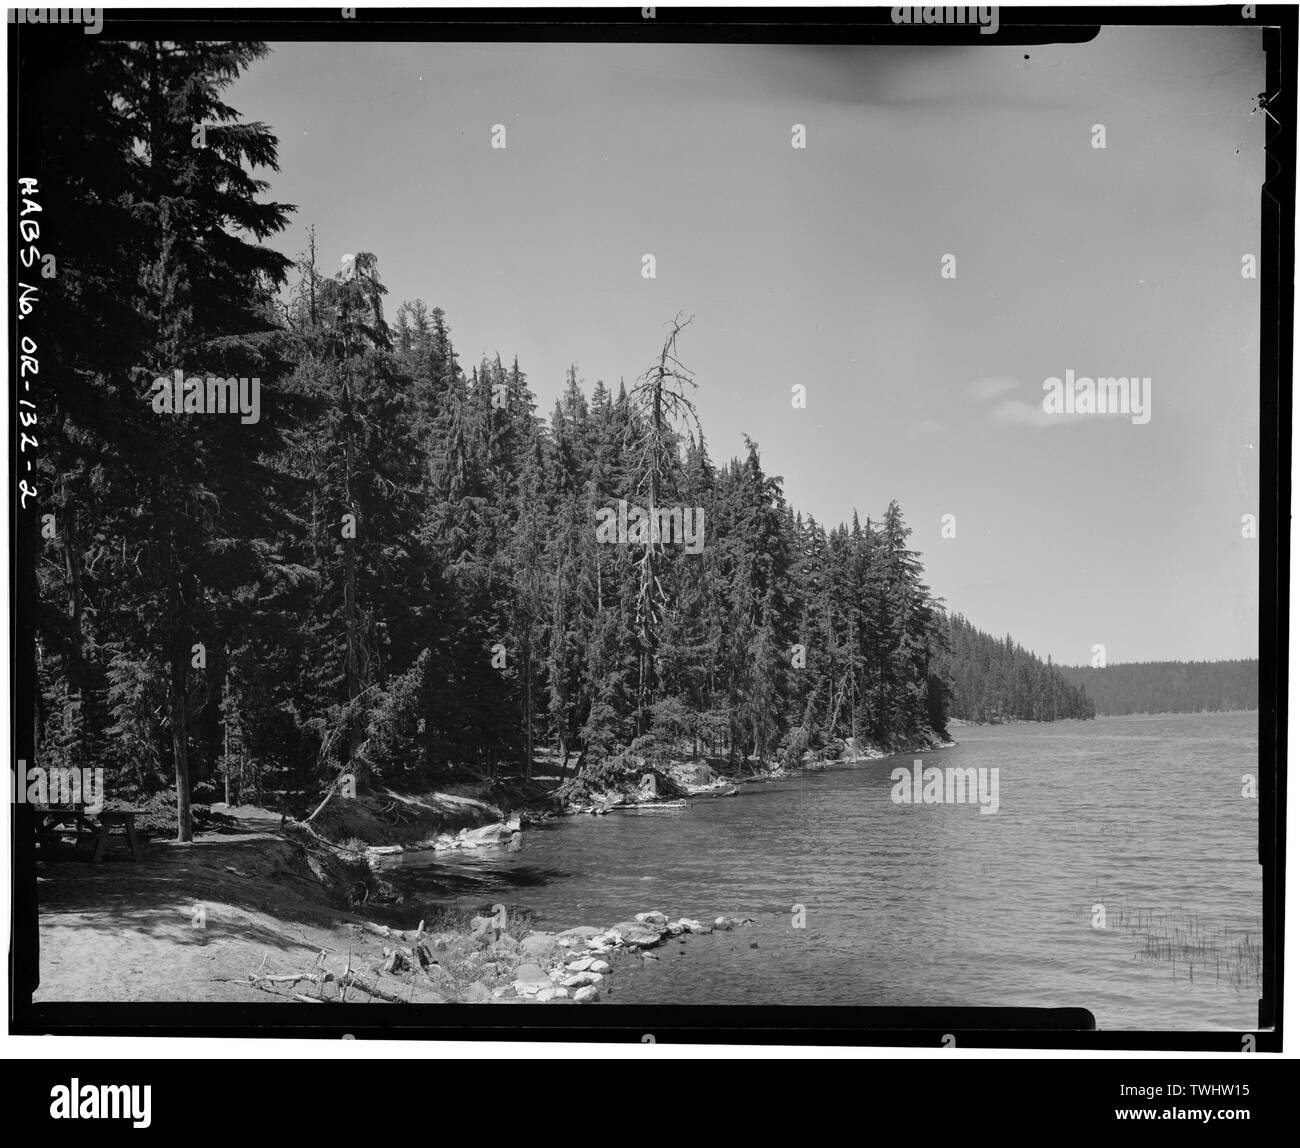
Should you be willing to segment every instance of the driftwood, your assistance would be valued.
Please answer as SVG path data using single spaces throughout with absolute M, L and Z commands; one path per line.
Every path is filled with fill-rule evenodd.
M 394 940 L 409 945 L 419 945 L 424 943 L 424 924 L 422 920 L 418 929 L 414 931 L 406 931 L 395 929 L 385 925 L 368 922 L 360 922 L 352 927 L 364 932 L 388 940 Z
M 326 1003 L 322 998 L 308 997 L 304 994 L 292 994 L 278 991 L 264 983 L 253 983 L 252 987 L 269 994 L 285 1000 L 293 1000 L 306 999 L 316 1003 Z M 239 981 L 235 978 L 214 978 L 215 980 L 249 984 L 247 981 Z
M 341 985 L 346 988 L 354 988 L 371 996 L 390 1003 L 403 1004 L 410 1003 L 409 998 L 406 999 L 370 984 L 350 971 L 343 978 L 338 978 Z
M 355 989 L 371 998 L 391 1003 L 403 1004 L 410 1003 L 410 998 L 404 998 L 370 983 L 350 970 L 339 976 L 329 972 L 283 975 L 249 974 L 247 984 L 279 996 L 287 996 L 275 990 L 272 985 L 309 981 L 321 987 L 327 983 L 337 983 L 343 990 L 344 994 L 339 1003 L 345 1003 L 347 989 Z M 304 1000 L 314 1003 L 332 1003 L 321 997 L 313 997 L 294 992 L 291 999 Z
M 347 1003 L 350 989 L 365 994 L 367 1000 L 378 1000 L 398 1004 L 411 1004 L 420 975 L 431 985 L 437 985 L 428 969 L 438 964 L 423 937 L 424 925 L 423 920 L 414 934 L 415 944 L 409 948 L 385 948 L 383 964 L 374 968 L 376 973 L 389 972 L 411 974 L 409 991 L 405 997 L 376 985 L 353 970 L 353 953 L 350 947 L 342 974 L 332 973 L 325 965 L 326 950 L 319 951 L 312 969 L 292 974 L 272 974 L 265 971 L 268 957 L 264 954 L 260 967 L 247 975 L 247 984 L 274 995 L 311 1003 Z M 304 993 L 285 994 L 274 986 L 294 986 L 303 981 L 313 984 L 319 994 L 327 983 L 339 986 L 340 994 L 336 1001 L 328 1001 L 322 995 L 310 996 Z M 381 936 L 407 939 L 407 934 L 381 925 L 363 923 L 363 929 Z M 234 978 L 216 978 L 229 981 Z

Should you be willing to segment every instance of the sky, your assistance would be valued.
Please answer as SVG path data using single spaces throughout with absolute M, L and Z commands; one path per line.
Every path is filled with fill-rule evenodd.
M 1108 662 L 1258 656 L 1258 542 L 1243 537 L 1242 515 L 1259 513 L 1259 280 L 1242 278 L 1243 255 L 1259 255 L 1265 58 L 1258 28 L 1108 28 L 1086 45 L 941 47 L 279 43 L 230 88 L 228 103 L 277 132 L 281 172 L 267 175 L 274 200 L 299 205 L 291 226 L 272 245 L 295 256 L 313 224 L 326 273 L 351 251 L 376 253 L 392 316 L 402 299 L 442 306 L 466 371 L 484 355 L 517 358 L 547 415 L 573 362 L 585 384 L 631 382 L 652 362 L 675 313 L 695 318 L 678 342 L 715 463 L 742 453 L 747 433 L 794 506 L 827 526 L 900 503 L 933 592 L 980 627 L 1065 664 L 1088 664 L 1101 644 Z M 1118 414 L 1046 415 L 1043 381 L 1066 373 L 1150 378 L 1150 422 Z M 792 147 L 792 125 L 804 124 L 806 147 Z M 655 255 L 655 279 L 642 277 L 644 254 Z M 505 148 L 490 146 L 496 124 L 505 126 Z M 794 406 L 794 385 L 806 387 L 806 408 Z

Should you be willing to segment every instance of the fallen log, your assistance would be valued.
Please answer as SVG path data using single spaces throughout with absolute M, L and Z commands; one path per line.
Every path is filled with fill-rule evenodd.
M 213 978 L 215 979 L 247 984 L 251 987 L 284 1000 L 306 999 L 316 1003 L 328 1003 L 319 998 L 306 996 L 306 994 L 288 993 L 279 991 L 270 985 L 260 982 L 252 982 L 238 981 L 234 978 Z
M 346 988 L 351 987 L 378 999 L 397 1004 L 406 1004 L 410 1001 L 397 995 L 370 984 L 350 971 L 338 982 Z
M 411 931 L 403 931 L 384 925 L 368 922 L 361 922 L 354 927 L 364 932 L 387 939 L 391 939 L 409 943 L 418 938 L 418 934 Z
M 288 983 L 293 984 L 303 980 L 309 980 L 320 984 L 320 975 L 314 971 L 306 973 L 274 975 L 268 974 L 248 974 L 249 981 L 255 984 L 259 982 L 282 983 Z

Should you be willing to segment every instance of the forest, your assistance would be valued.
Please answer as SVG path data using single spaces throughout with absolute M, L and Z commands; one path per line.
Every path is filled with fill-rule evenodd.
M 275 134 L 222 101 L 229 83 L 267 51 L 257 42 L 95 42 L 60 41 L 58 65 L 32 58 L 45 77 L 23 171 L 39 173 L 43 235 L 58 256 L 58 276 L 42 282 L 40 457 L 36 472 L 38 748 L 44 766 L 105 766 L 110 793 L 175 790 L 179 839 L 189 840 L 195 793 L 241 803 L 275 792 L 320 790 L 346 770 L 360 785 L 423 786 L 455 770 L 530 772 L 543 749 L 565 770 L 580 770 L 628 746 L 788 764 L 835 738 L 859 737 L 902 750 L 943 731 L 950 716 L 974 719 L 1091 717 L 1091 704 L 1057 669 L 948 615 L 928 588 L 900 506 L 885 499 L 878 515 L 825 526 L 790 505 L 752 440 L 739 458 L 715 462 L 695 411 L 688 314 L 677 315 L 630 352 L 629 382 L 585 384 L 575 364 L 554 407 L 541 412 L 520 362 L 460 361 L 445 310 L 417 299 L 390 305 L 376 252 L 318 253 L 313 232 L 296 260 L 268 246 L 296 208 L 272 201 L 256 170 L 278 171 Z M 256 419 L 210 403 L 204 379 L 259 401 Z M 703 535 L 685 546 L 675 514 Z M 176 404 L 153 402 L 177 378 Z
M 1045 663 L 1015 643 L 1010 635 L 1000 640 L 980 631 L 958 613 L 947 619 L 946 654 L 941 662 L 943 675 L 950 684 L 949 717 L 979 723 L 994 723 L 1017 720 L 1038 721 L 1093 718 L 1096 714 L 1090 695 L 1049 660 Z
M 1095 704 L 1098 713 L 1109 715 L 1148 713 L 1185 713 L 1253 710 L 1258 708 L 1258 662 L 1255 658 L 1192 662 L 1171 661 L 1115 664 L 1104 667 L 1061 667 L 1065 680 L 1086 691 Z

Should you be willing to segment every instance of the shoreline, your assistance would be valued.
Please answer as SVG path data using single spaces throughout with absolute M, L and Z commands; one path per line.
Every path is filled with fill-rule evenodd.
M 645 908 L 608 927 L 582 923 L 554 933 L 535 929 L 529 913 L 453 903 L 420 913 L 385 876 L 385 858 L 412 852 L 467 859 L 520 849 L 527 826 L 567 816 L 687 806 L 691 801 L 740 796 L 744 786 L 787 779 L 801 772 L 853 767 L 851 757 L 815 759 L 798 771 L 779 767 L 749 774 L 721 775 L 705 762 L 680 762 L 657 766 L 627 754 L 592 802 L 562 801 L 569 778 L 509 779 L 509 811 L 470 792 L 377 793 L 329 802 L 313 825 L 282 821 L 278 812 L 252 806 L 212 805 L 212 825 L 186 844 L 154 837 L 140 862 L 111 857 L 101 865 L 55 858 L 37 863 L 41 983 L 35 1001 L 386 1001 L 392 1003 L 597 1002 L 621 960 L 678 939 L 746 926 L 752 922 L 720 914 L 706 922 Z M 879 747 L 848 744 L 861 765 L 892 755 Z M 922 745 L 893 753 L 921 752 L 954 743 L 931 734 Z
M 503 906 L 430 909 L 417 924 L 410 903 L 367 902 L 365 893 L 383 882 L 363 861 L 300 831 L 277 832 L 279 815 L 246 813 L 237 834 L 207 830 L 190 843 L 154 842 L 142 862 L 112 860 L 96 866 L 77 861 L 41 862 L 38 876 L 41 981 L 34 1002 L 154 1002 L 167 1001 L 436 1004 L 447 1003 L 596 1003 L 613 988 L 611 979 L 627 958 L 657 959 L 647 953 L 672 939 L 746 927 L 752 920 L 719 916 L 707 922 L 644 909 L 608 926 L 580 924 L 554 933 L 533 927 L 531 913 L 510 912 Z

